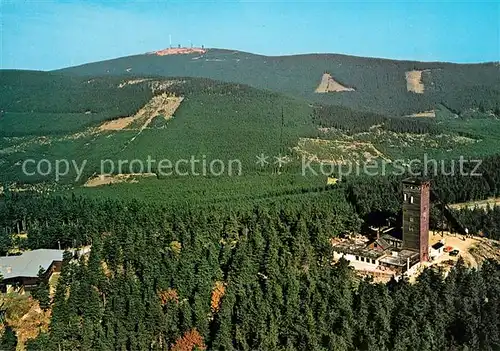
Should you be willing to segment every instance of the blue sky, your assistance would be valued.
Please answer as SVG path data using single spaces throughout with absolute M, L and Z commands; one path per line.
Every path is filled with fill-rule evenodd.
M 170 33 L 174 44 L 188 45 L 235 49 L 269 55 L 317 52 L 345 53 L 352 55 L 428 61 L 479 62 L 500 60 L 500 2 L 442 2 L 410 1 L 377 2 L 301 1 L 297 2 L 245 1 L 152 1 L 136 0 L 108 1 L 0 0 L 1 25 L 0 48 L 0 68 L 14 68 L 47 70 L 151 51 L 168 47 Z

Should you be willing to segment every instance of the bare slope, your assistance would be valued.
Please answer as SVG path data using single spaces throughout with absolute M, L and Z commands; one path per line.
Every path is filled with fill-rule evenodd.
M 414 93 L 423 94 L 425 89 L 424 85 L 422 81 L 422 70 L 413 70 L 411 71 L 407 71 L 405 74 L 407 85 L 407 90 Z
M 142 129 L 146 128 L 154 117 L 161 115 L 165 117 L 165 119 L 170 119 L 180 105 L 183 100 L 183 97 L 170 96 L 165 93 L 153 97 L 150 101 L 133 116 L 125 117 L 106 122 L 99 127 L 100 131 L 105 131 L 114 130 L 114 131 L 126 129 Z
M 315 92 L 318 93 L 339 92 L 352 91 L 356 90 L 355 89 L 346 87 L 334 80 L 332 76 L 328 73 L 324 73 L 322 77 L 321 81 L 318 87 L 316 88 Z

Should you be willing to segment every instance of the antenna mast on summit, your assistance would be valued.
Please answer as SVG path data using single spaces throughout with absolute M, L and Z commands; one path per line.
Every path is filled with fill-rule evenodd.
M 172 37 L 170 33 L 169 36 L 169 47 L 172 48 Z

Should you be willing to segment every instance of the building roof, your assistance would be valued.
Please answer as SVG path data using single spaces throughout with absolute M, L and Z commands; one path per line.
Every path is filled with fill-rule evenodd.
M 375 241 L 378 246 L 385 250 L 391 247 L 391 244 L 387 242 L 384 238 L 380 238 Z
M 0 257 L 0 272 L 4 279 L 8 279 L 18 277 L 37 277 L 40 267 L 42 267 L 46 270 L 49 268 L 53 261 L 62 261 L 64 250 L 40 249 L 39 250 L 27 251 L 18 256 L 8 256 Z
M 393 236 L 389 234 L 385 234 L 381 236 L 381 238 L 387 241 L 392 241 L 401 243 L 404 242 L 400 239 Z
M 411 184 L 415 185 L 430 184 L 429 180 L 425 179 L 421 179 L 410 177 L 411 178 L 407 178 L 402 181 L 403 184 Z
M 419 256 L 419 252 L 411 250 L 407 250 L 403 249 L 404 250 L 395 250 L 392 255 L 388 255 L 379 260 L 380 262 L 395 266 L 403 267 L 407 265 L 407 261 L 410 260 L 410 266 L 414 265 L 414 262 L 418 261 Z
M 443 247 L 445 245 L 441 242 L 437 242 L 436 244 L 432 245 L 432 249 L 437 250 Z
M 378 259 L 384 255 L 384 253 L 380 251 L 372 249 L 367 248 L 365 244 L 359 245 L 354 244 L 351 242 L 347 243 L 342 243 L 334 246 L 332 250 L 339 253 L 350 254 L 360 256 L 367 258 L 374 259 Z

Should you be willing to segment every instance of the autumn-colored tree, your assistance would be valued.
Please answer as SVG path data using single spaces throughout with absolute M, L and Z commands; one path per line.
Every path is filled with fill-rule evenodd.
M 212 313 L 216 313 L 219 311 L 221 300 L 225 293 L 225 283 L 221 282 L 222 281 L 217 281 L 212 291 L 211 300 L 211 307 Z
M 171 351 L 186 351 L 205 350 L 206 348 L 203 338 L 200 334 L 196 329 L 192 329 L 184 334 L 181 338 L 177 339 L 174 345 L 172 346 Z
M 172 288 L 168 288 L 168 289 L 161 291 L 157 292 L 160 299 L 162 307 L 163 306 L 164 306 L 170 301 L 174 301 L 178 304 L 179 300 L 178 294 L 176 290 Z
M 179 255 L 181 253 L 182 245 L 180 242 L 176 241 L 171 241 L 169 245 L 169 250 L 175 254 L 175 255 Z

